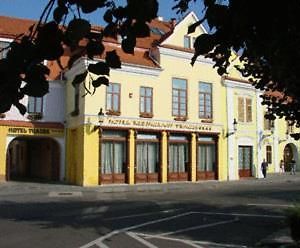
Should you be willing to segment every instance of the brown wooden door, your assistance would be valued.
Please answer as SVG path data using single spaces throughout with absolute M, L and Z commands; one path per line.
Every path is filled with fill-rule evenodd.
M 126 182 L 126 174 L 124 173 L 112 173 L 110 174 L 102 174 L 100 180 L 101 180 L 101 184 L 122 184 Z
M 136 156 L 135 177 L 135 182 L 138 183 L 149 183 L 158 182 L 159 180 L 159 147 L 158 142 L 140 141 L 138 141 L 136 147 Z
M 169 144 L 169 153 L 168 174 L 168 181 L 188 181 L 189 169 L 189 156 L 188 143 L 181 143 L 177 142 L 179 143 L 173 143 Z
M 284 157 L 285 171 L 289 171 L 291 170 L 290 166 L 291 167 L 290 165 L 291 161 L 293 158 L 293 152 L 290 144 L 287 144 L 284 149 Z
M 197 180 L 213 180 L 217 179 L 217 174 L 216 157 L 216 153 L 215 144 L 213 143 L 211 144 L 198 144 L 197 151 Z
M 252 155 L 252 146 L 239 146 L 238 149 L 238 154 L 239 176 L 240 178 L 247 177 L 251 177 L 252 175 L 252 160 L 253 162 Z
M 126 163 L 126 159 L 125 142 L 119 141 L 106 141 L 101 144 L 101 163 L 100 167 L 99 180 L 101 184 L 117 184 L 126 183 L 127 168 Z

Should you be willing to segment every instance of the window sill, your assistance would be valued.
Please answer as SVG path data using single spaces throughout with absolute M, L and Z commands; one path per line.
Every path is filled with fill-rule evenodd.
M 119 116 L 121 115 L 121 112 L 120 111 L 116 111 L 108 110 L 106 113 L 106 115 L 110 115 Z
M 245 125 L 252 125 L 255 123 L 253 121 L 249 122 L 242 122 L 237 120 L 238 122 L 238 124 Z
M 41 113 L 29 113 L 27 117 L 29 120 L 39 120 L 43 118 L 43 114 Z
M 202 119 L 201 122 L 204 123 L 213 123 L 213 119 Z
M 140 113 L 139 117 L 146 118 L 153 118 L 153 114 L 151 113 Z
M 176 121 L 186 121 L 189 119 L 186 117 L 178 117 L 180 116 L 176 117 L 173 119 Z

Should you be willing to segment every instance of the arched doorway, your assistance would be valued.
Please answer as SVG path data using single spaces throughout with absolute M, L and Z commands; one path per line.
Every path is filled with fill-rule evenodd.
M 292 159 L 296 160 L 294 152 L 293 145 L 291 144 L 287 144 L 284 149 L 284 159 L 285 167 L 285 171 L 290 171 L 291 167 L 290 169 L 290 163 Z
M 58 143 L 54 140 L 50 138 L 42 137 L 18 137 L 11 141 L 7 149 L 6 170 L 6 180 L 38 180 L 55 181 L 59 180 L 60 149 Z

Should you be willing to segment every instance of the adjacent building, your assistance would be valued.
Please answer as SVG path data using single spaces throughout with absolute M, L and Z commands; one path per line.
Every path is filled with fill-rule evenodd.
M 268 121 L 264 119 L 265 107 L 261 105 L 260 91 L 256 89 L 232 67 L 228 76 L 220 77 L 212 66 L 214 62 L 200 56 L 193 67 L 189 64 L 193 54 L 193 43 L 197 36 L 207 30 L 202 26 L 198 27 L 195 33 L 186 36 L 188 26 L 198 20 L 193 11 L 176 24 L 174 20 L 169 21 L 155 20 L 151 22 L 151 37 L 144 39 L 138 39 L 134 55 L 122 53 L 120 46 L 120 37 L 105 39 L 105 47 L 107 51 L 116 50 L 122 59 L 122 68 L 110 71 L 110 86 L 100 86 L 93 95 L 86 94 L 86 90 L 91 86 L 87 83 L 74 87 L 71 83 L 75 76 L 83 72 L 89 64 L 97 62 L 84 57 L 77 60 L 70 69 L 60 72 L 55 62 L 46 62 L 52 70 L 50 93 L 42 98 L 24 98 L 24 103 L 28 105 L 28 114 L 22 116 L 14 109 L 3 115 L 0 120 L 0 177 L 6 180 L 26 177 L 62 181 L 85 186 L 109 184 L 166 183 L 175 181 L 236 180 L 247 177 L 261 178 L 260 164 L 264 158 L 269 162 L 269 172 L 279 172 L 279 163 L 282 158 L 288 166 L 290 160 L 294 159 L 299 166 L 299 144 L 287 135 L 294 131 L 284 120 Z M 0 42 L 11 42 L 13 28 L 8 25 L 22 27 L 26 30 L 30 21 L 4 17 L 0 17 Z

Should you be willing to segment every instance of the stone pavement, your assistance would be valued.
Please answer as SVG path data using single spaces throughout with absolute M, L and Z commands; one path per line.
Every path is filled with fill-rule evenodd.
M 295 175 L 291 175 L 288 173 L 279 174 L 278 172 L 273 174 L 268 174 L 267 178 L 255 179 L 257 178 L 243 179 L 236 181 L 214 181 L 216 180 L 208 181 L 200 181 L 195 183 L 189 182 L 175 182 L 163 184 L 159 183 L 128 185 L 123 184 L 117 185 L 102 185 L 90 187 L 84 187 L 64 184 L 52 183 L 26 182 L 17 182 L 13 181 L 7 182 L 0 182 L 0 199 L 1 201 L 1 196 L 12 195 L 38 194 L 45 193 L 49 194 L 53 192 L 67 196 L 68 194 L 83 195 L 90 193 L 107 193 L 109 194 L 127 192 L 151 192 L 194 191 L 214 189 L 225 187 L 233 187 L 244 184 L 253 184 L 254 180 L 258 184 L 272 184 L 273 182 L 284 181 L 289 182 L 300 181 L 300 173 Z M 276 233 L 273 234 L 260 242 L 257 247 L 282 247 L 280 248 L 289 247 L 298 247 L 291 238 L 289 229 L 285 228 Z
M 285 228 L 276 232 L 262 240 L 257 245 L 257 247 L 262 248 L 294 248 L 299 247 L 292 239 L 291 237 L 289 228 Z
M 0 195 L 18 194 L 22 193 L 23 194 L 37 192 L 48 192 L 52 191 L 71 192 L 82 192 L 83 194 L 87 192 L 106 193 L 139 192 L 161 192 L 184 191 L 194 191 L 206 189 L 212 189 L 247 184 L 253 184 L 254 180 L 258 184 L 271 184 L 274 182 L 285 181 L 287 182 L 300 181 L 300 172 L 295 175 L 291 175 L 288 173 L 276 173 L 268 174 L 267 178 L 250 178 L 233 181 L 218 181 L 214 180 L 193 182 L 180 182 L 158 183 L 148 183 L 131 185 L 125 184 L 104 185 L 83 187 L 79 186 L 60 183 L 53 183 L 45 182 L 47 183 L 22 181 L 0 181 Z

